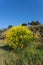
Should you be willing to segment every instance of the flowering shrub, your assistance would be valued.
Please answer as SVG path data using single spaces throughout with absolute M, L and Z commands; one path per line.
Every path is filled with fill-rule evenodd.
M 31 30 L 30 30 L 25 26 L 15 26 L 17 27 L 12 27 L 8 32 L 6 35 L 7 40 L 8 44 L 14 48 L 20 48 L 18 49 L 23 48 L 24 48 L 28 46 L 29 43 L 33 41 L 33 34 Z

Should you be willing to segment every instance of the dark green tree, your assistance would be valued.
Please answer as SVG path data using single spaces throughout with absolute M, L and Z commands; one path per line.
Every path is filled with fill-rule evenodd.
M 26 25 L 28 24 L 25 23 L 21 24 L 21 26 L 28 26 Z
M 14 26 L 10 25 L 9 24 L 8 29 Z
M 4 30 L 0 30 L 0 33 L 4 32 L 2 31 Z
M 27 24 L 29 25 L 40 25 L 42 24 L 38 21 L 33 21 L 29 23 Z

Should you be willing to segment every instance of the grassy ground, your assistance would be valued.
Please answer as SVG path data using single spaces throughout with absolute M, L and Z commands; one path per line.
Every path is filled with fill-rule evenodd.
M 10 61 L 12 63 L 12 60 L 16 58 L 14 57 L 17 57 L 10 47 L 8 46 L 7 45 L 6 40 L 0 40 L 0 65 L 14 65 L 14 64 L 10 64 Z M 7 64 L 7 63 L 8 63 L 9 64 Z
M 10 48 L 6 45 L 7 43 L 6 43 L 6 40 L 0 40 L 0 65 L 16 65 L 15 63 L 16 63 L 16 60 L 19 59 L 19 55 L 14 53 L 12 50 L 9 50 Z M 43 47 L 41 45 L 39 45 L 39 42 L 38 45 L 36 44 L 38 46 L 38 50 L 40 52 L 41 60 L 43 62 Z M 20 64 L 22 62 L 19 60 L 17 65 L 22 65 L 22 64 Z M 24 58 L 25 62 L 27 62 Z M 13 60 L 13 63 L 12 63 L 12 60 Z M 9 64 L 6 64 L 6 63 L 9 63 Z M 39 65 L 42 65 L 42 64 L 39 64 Z M 23 65 L 25 65 L 24 63 Z M 32 64 L 29 64 L 32 65 Z M 19 62 L 20 61 L 20 63 Z M 36 65 L 38 65 L 36 64 Z M 38 45 L 39 45 L 39 46 Z M 6 60 L 5 59 L 6 59 Z M 6 61 L 7 61 L 7 62 Z M 34 65 L 35 65 L 35 64 Z
M 1 47 L 5 45 L 5 40 L 0 40 L 0 61 L 0 65 L 2 65 L 4 54 L 4 53 L 7 52 L 2 49 L 1 48 Z

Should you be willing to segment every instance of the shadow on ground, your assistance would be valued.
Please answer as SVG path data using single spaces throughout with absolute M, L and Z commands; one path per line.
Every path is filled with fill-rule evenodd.
M 0 49 L 2 49 L 6 51 L 12 51 L 14 49 L 12 47 L 8 45 L 3 45 L 5 46 L 0 46 Z

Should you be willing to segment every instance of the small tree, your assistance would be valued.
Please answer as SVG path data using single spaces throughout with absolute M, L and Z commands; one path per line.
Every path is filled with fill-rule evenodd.
M 28 26 L 26 25 L 28 24 L 24 23 L 20 26 Z
M 10 25 L 9 24 L 8 29 L 13 27 L 14 26 Z

